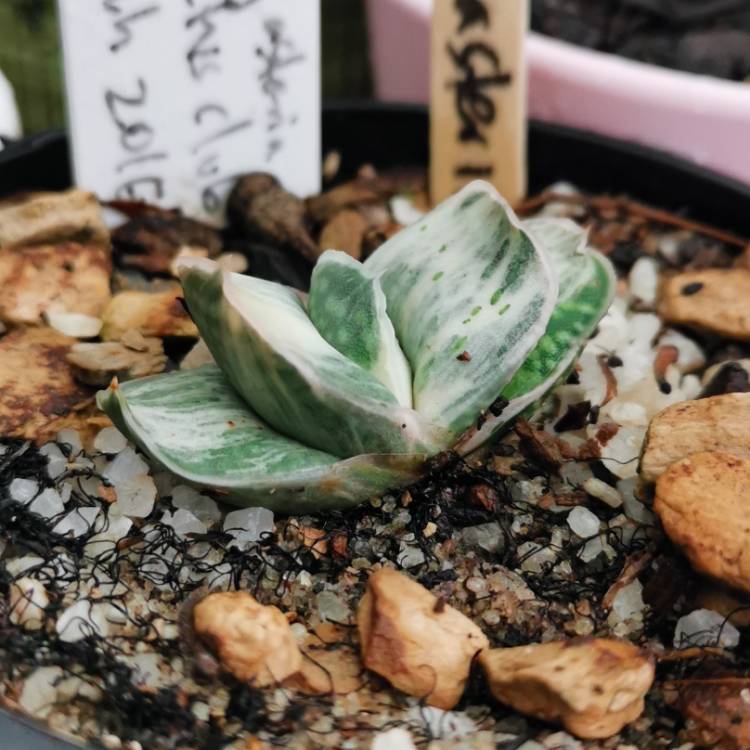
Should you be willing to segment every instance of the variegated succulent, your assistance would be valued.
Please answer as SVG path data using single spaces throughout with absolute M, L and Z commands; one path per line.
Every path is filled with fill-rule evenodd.
M 221 490 L 230 502 L 295 513 L 350 506 L 418 478 L 430 457 L 450 449 L 464 456 L 488 442 L 517 415 L 532 407 L 571 369 L 582 346 L 610 304 L 615 280 L 609 261 L 587 247 L 585 232 L 568 220 L 540 219 L 522 222 L 490 185 L 476 181 L 386 242 L 362 264 L 338 251 L 325 251 L 314 269 L 309 296 L 277 283 L 221 271 L 211 260 L 186 260 L 179 269 L 187 305 L 217 364 L 112 386 L 99 394 L 99 403 L 120 429 L 154 459 L 188 482 Z

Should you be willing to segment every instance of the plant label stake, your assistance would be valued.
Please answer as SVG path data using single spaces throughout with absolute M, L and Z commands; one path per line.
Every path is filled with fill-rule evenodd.
M 431 194 L 434 202 L 442 201 L 469 181 L 479 178 L 490 181 L 511 204 L 515 203 L 525 196 L 527 175 L 526 160 L 526 72 L 524 60 L 524 39 L 528 23 L 528 0 L 434 0 L 432 27 L 431 120 Z
M 64 54 L 69 127 L 76 184 L 106 199 L 137 200 L 180 209 L 216 224 L 222 221 L 226 194 L 239 174 L 254 170 L 272 171 L 290 190 L 303 195 L 320 190 L 320 8 L 316 0 L 105 0 L 58 0 Z

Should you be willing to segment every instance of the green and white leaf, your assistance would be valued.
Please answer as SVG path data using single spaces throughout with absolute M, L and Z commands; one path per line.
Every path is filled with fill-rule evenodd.
M 153 459 L 188 482 L 218 490 L 227 501 L 241 506 L 259 505 L 282 512 L 312 513 L 327 509 L 353 506 L 365 499 L 412 482 L 419 476 L 425 455 L 362 455 L 343 461 L 332 455 L 309 448 L 274 431 L 254 414 L 232 388 L 217 366 L 207 365 L 202 368 L 132 381 L 100 392 L 96 400 L 121 431 Z
M 410 366 L 401 348 L 386 310 L 386 299 L 378 280 L 369 275 L 362 264 L 345 253 L 330 249 L 320 256 L 313 272 L 308 302 L 308 313 L 313 323 L 324 339 L 342 354 L 375 376 L 396 398 L 401 406 L 412 407 L 412 379 Z
M 379 276 L 388 302 L 388 313 L 414 373 L 413 392 L 415 409 L 427 420 L 446 429 L 452 440 L 462 434 L 496 398 L 543 334 L 557 299 L 557 282 L 544 252 L 523 228 L 510 207 L 489 184 L 475 181 L 421 219 L 386 242 L 364 263 L 369 272 Z
M 501 396 L 509 402 L 498 415 L 490 415 L 478 430 L 470 429 L 459 441 L 455 449 L 462 454 L 469 453 L 482 445 L 512 419 L 540 400 L 572 367 L 586 341 L 610 305 L 615 292 L 616 278 L 610 262 L 598 252 L 588 249 L 583 254 L 562 252 L 550 245 L 550 255 L 560 278 L 566 280 L 558 303 L 551 317 L 545 334 L 509 383 L 503 388 Z M 576 273 L 569 272 L 572 267 Z
M 398 404 L 394 395 L 371 374 L 333 348 L 319 333 L 309 318 L 299 294 L 289 287 L 255 278 L 221 271 L 215 263 L 201 259 L 189 259 L 181 263 L 179 271 L 189 310 L 217 363 L 234 387 L 256 413 L 274 429 L 308 446 L 342 457 L 354 456 L 365 453 L 420 453 L 433 451 L 438 445 L 428 438 L 417 413 Z

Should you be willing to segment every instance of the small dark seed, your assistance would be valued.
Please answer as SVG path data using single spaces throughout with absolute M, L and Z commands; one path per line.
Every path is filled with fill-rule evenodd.
M 456 359 L 462 362 L 466 362 L 471 361 L 471 355 L 466 351 L 464 351 L 456 357 Z
M 598 422 L 600 410 L 600 405 L 595 405 L 591 407 L 589 414 L 589 420 L 588 420 L 590 424 L 595 424 Z
M 688 296 L 695 294 L 703 288 L 704 284 L 701 282 L 695 282 L 685 285 L 681 290 L 681 294 Z
M 435 613 L 441 613 L 444 611 L 446 604 L 446 600 L 441 596 L 439 596 L 434 606 L 433 611 Z
M 659 384 L 659 388 L 662 393 L 666 394 L 670 394 L 672 390 L 672 386 L 667 382 L 663 381 Z
M 607 363 L 610 368 L 622 367 L 623 363 L 622 359 L 617 355 L 613 355 L 608 358 Z

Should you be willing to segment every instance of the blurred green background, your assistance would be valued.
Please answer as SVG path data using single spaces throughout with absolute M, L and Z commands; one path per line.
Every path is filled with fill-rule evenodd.
M 14 87 L 25 133 L 30 133 L 63 126 L 65 119 L 62 88 L 62 66 L 54 0 L 0 0 L 0 68 Z M 364 0 L 321 0 L 322 14 L 322 86 L 324 99 L 364 98 L 371 95 L 372 83 L 367 52 L 368 46 Z

